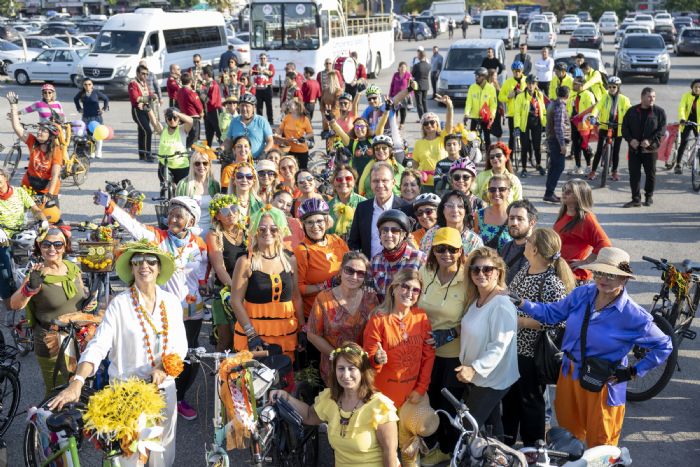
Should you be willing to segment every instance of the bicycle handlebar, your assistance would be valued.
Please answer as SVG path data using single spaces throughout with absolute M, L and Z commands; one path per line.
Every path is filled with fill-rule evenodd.
M 462 411 L 467 410 L 466 405 L 462 402 L 457 400 L 451 392 L 446 388 L 442 388 L 441 393 L 447 400 L 455 409 L 457 411 Z
M 657 260 L 653 258 L 645 256 L 642 256 L 642 259 L 655 265 L 657 269 L 666 270 L 668 269 L 668 260 L 664 259 Z

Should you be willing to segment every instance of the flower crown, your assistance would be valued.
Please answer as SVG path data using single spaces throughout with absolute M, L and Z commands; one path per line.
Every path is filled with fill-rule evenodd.
M 341 353 L 352 353 L 360 355 L 362 357 L 368 357 L 367 352 L 361 349 L 360 350 L 354 349 L 356 348 L 345 346 L 347 347 L 337 348 L 332 351 L 329 356 L 330 361 L 334 361 L 336 356 Z
M 211 218 L 214 218 L 221 208 L 231 205 L 239 205 L 237 196 L 231 194 L 229 195 L 216 195 L 210 203 L 208 208 Z

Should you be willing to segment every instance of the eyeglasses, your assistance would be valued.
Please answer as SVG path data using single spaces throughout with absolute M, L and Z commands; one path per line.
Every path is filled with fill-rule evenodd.
M 503 157 L 504 154 L 502 153 L 493 153 L 489 155 L 490 160 L 491 159 L 498 159 L 502 157 Z
M 42 91 L 42 94 L 52 94 L 55 92 L 53 91 Z
M 272 225 L 270 226 L 259 226 L 257 230 L 259 235 L 260 234 L 265 234 L 269 232 L 269 233 L 273 235 L 277 234 L 279 230 L 277 226 Z
M 167 120 L 170 121 L 175 121 L 179 120 L 179 117 L 175 116 L 174 116 L 167 117 Z
M 390 233 L 396 235 L 404 231 L 401 228 L 397 227 L 391 227 L 385 226 L 387 227 L 381 227 L 379 230 L 381 234 L 386 234 Z
M 433 120 L 430 120 L 423 123 L 422 126 L 426 127 L 427 126 L 432 126 L 437 125 L 437 122 Z
M 307 176 L 303 176 L 298 178 L 297 183 L 307 182 L 308 183 L 312 182 L 314 179 L 314 177 L 309 175 Z
M 377 96 L 371 96 L 366 98 L 368 99 L 366 100 L 371 101 L 375 101 L 379 99 Z
M 497 268 L 494 266 L 488 265 L 490 266 L 477 266 L 473 265 L 469 267 L 471 274 L 479 276 L 482 272 L 485 276 L 490 276 Z
M 596 280 L 604 279 L 607 280 L 617 280 L 621 278 L 621 276 L 613 274 L 601 272 L 599 271 L 592 271 L 593 278 Z
M 461 181 L 468 181 L 472 178 L 471 175 L 465 174 L 459 175 L 461 174 L 453 174 L 452 176 L 452 180 L 456 182 Z
M 258 172 L 258 176 L 263 177 L 275 177 L 276 175 L 277 174 L 273 171 L 263 170 Z
M 236 205 L 228 205 L 230 206 L 223 207 L 219 209 L 219 213 L 223 215 L 223 216 L 227 216 L 231 215 L 236 214 L 239 212 L 238 206 Z
M 354 125 L 354 129 L 358 130 L 362 130 L 367 128 L 367 126 L 365 125 Z
M 141 266 L 145 261 L 148 266 L 155 266 L 159 264 L 159 260 L 156 256 L 150 255 L 134 255 L 130 260 L 130 264 L 133 266 Z
M 412 287 L 407 284 L 401 284 L 400 287 L 405 293 L 408 293 L 413 296 L 414 295 L 419 295 L 423 292 L 420 288 L 416 287 Z
M 347 183 L 351 183 L 354 181 L 354 177 L 351 175 L 343 177 L 339 176 L 335 177 L 335 181 L 338 183 L 346 182 Z
M 198 161 L 194 163 L 194 165 L 199 167 L 200 166 L 208 167 L 209 166 L 209 162 L 203 161 Z
M 461 248 L 456 248 L 451 246 L 442 244 L 443 245 L 438 245 L 434 247 L 433 248 L 436 253 L 441 254 L 447 253 L 452 254 L 456 254 L 460 249 Z
M 306 220 L 304 221 L 304 225 L 308 227 L 318 226 L 322 226 L 321 227 L 325 225 L 325 219 L 319 219 L 315 220 Z
M 65 243 L 62 241 L 53 241 L 53 242 L 46 240 L 45 240 L 40 243 L 40 247 L 43 249 L 50 249 L 52 246 L 57 250 L 63 249 L 65 247 Z
M 461 210 L 465 210 L 465 208 L 464 204 L 456 203 L 446 203 L 444 206 L 444 208 L 448 209 Z
M 236 178 L 237 180 L 241 180 L 245 179 L 249 180 L 249 181 L 254 179 L 254 175 L 251 173 L 242 173 L 238 172 L 240 173 L 236 173 Z
M 366 276 L 367 272 L 366 270 L 357 270 L 348 266 L 344 266 L 343 269 L 343 273 L 349 276 L 355 276 L 361 279 L 362 279 Z
M 433 215 L 436 211 L 436 209 L 432 208 L 424 208 L 426 209 L 417 210 L 415 213 L 417 217 L 429 216 Z
M 488 190 L 489 193 L 494 194 L 498 192 L 499 193 L 504 193 L 510 189 L 507 187 L 489 187 Z

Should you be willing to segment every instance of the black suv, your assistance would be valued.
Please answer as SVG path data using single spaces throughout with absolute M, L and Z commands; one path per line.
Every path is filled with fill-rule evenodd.
M 660 24 L 655 26 L 655 28 L 653 32 L 662 36 L 666 45 L 675 45 L 676 39 L 676 30 L 674 26 L 670 24 Z

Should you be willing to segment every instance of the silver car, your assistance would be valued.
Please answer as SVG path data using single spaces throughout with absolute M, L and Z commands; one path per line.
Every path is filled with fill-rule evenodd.
M 475 82 L 474 71 L 481 66 L 488 48 L 494 48 L 495 56 L 501 63 L 505 65 L 505 47 L 502 39 L 463 39 L 453 43 L 447 53 L 444 62 L 438 81 L 438 94 L 451 96 L 452 100 L 464 102 L 467 96 L 469 86 Z M 503 71 L 497 80 L 502 84 L 507 73 Z
M 637 75 L 657 77 L 661 84 L 666 84 L 669 79 L 671 67 L 671 60 L 662 36 L 658 34 L 626 34 L 621 43 L 615 55 L 614 66 L 614 74 L 621 78 L 632 75 Z

